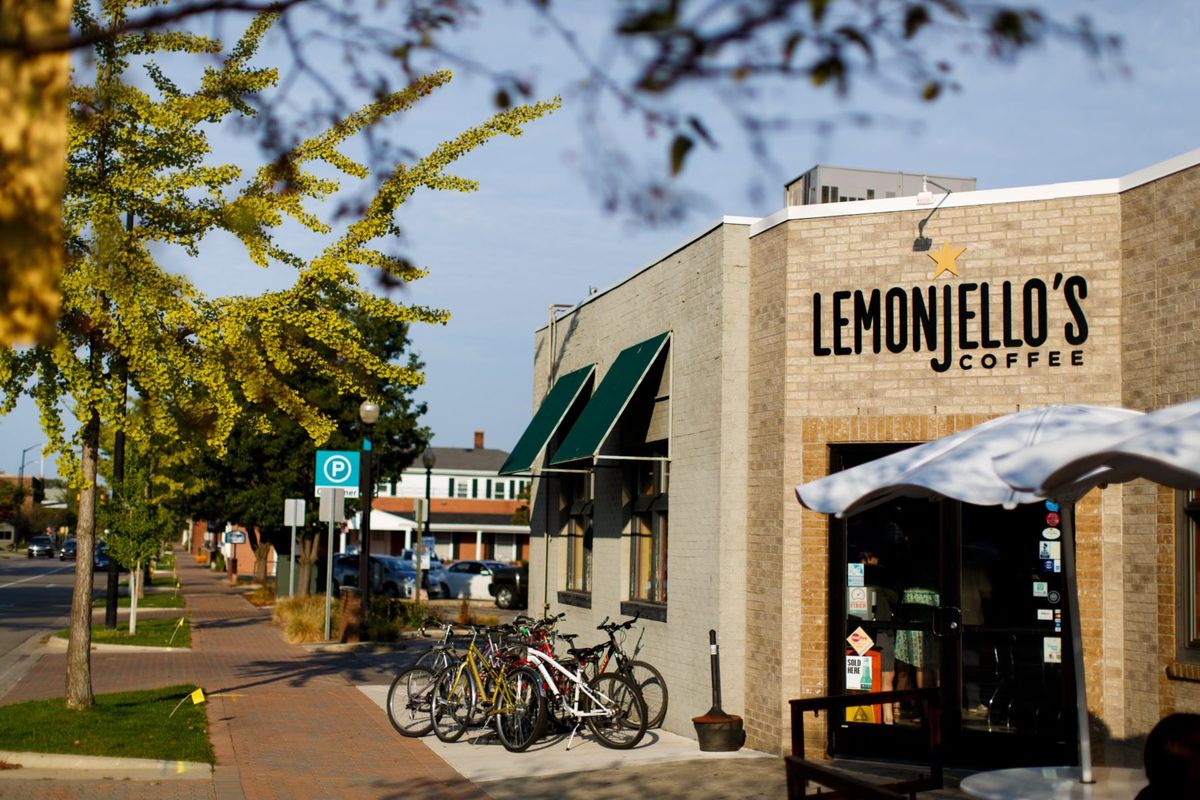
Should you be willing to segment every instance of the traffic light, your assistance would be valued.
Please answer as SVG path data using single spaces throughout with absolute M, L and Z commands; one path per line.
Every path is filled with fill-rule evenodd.
M 45 498 L 45 486 L 44 479 L 35 476 L 32 480 L 32 498 L 34 504 L 40 504 L 44 502 Z

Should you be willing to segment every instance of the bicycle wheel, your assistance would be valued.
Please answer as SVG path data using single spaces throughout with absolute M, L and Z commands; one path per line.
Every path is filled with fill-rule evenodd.
M 647 726 L 647 714 L 645 704 L 638 689 L 630 679 L 617 673 L 603 673 L 592 680 L 589 685 L 593 692 L 600 695 L 603 707 L 607 712 L 604 716 L 586 716 L 587 726 L 604 746 L 615 749 L 628 749 L 637 745 L 644 736 Z
M 511 752 L 522 752 L 543 735 L 546 722 L 546 700 L 540 686 L 540 678 L 536 672 L 526 667 L 520 667 L 505 673 L 504 683 L 499 692 L 499 707 L 496 716 L 497 733 L 504 747 Z
M 629 661 L 624 672 L 638 688 L 646 705 L 647 715 L 647 729 L 659 728 L 664 721 L 668 703 L 668 692 L 665 680 L 659 671 L 650 664 L 639 661 Z
M 410 737 L 420 737 L 428 734 L 432 729 L 433 725 L 430 713 L 430 702 L 436 674 L 431 670 L 422 666 L 412 666 L 400 672 L 391 684 L 387 696 L 386 710 L 391 724 L 400 734 Z
M 431 694 L 430 715 L 433 730 L 438 739 L 448 743 L 456 741 L 461 737 L 469 725 L 475 703 L 475 688 L 468 671 L 460 666 L 443 670 L 438 676 Z

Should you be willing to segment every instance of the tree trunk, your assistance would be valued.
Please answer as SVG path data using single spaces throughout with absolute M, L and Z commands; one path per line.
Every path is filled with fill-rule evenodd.
M 267 573 L 267 560 L 269 556 L 270 544 L 263 539 L 260 528 L 257 525 L 253 526 L 254 540 L 254 552 L 256 557 L 255 576 L 255 582 L 261 585 L 265 584 Z
M 82 453 L 81 468 L 84 485 L 80 493 L 76 535 L 77 549 L 74 590 L 72 602 L 67 656 L 66 699 L 68 708 L 76 710 L 89 709 L 94 703 L 90 665 L 93 567 L 96 533 L 97 470 L 100 426 L 98 414 L 93 412 L 86 428 Z
M 130 592 L 130 614 L 129 633 L 131 636 L 136 634 L 137 620 L 138 600 L 141 594 L 143 586 L 143 581 L 141 571 L 141 562 L 138 560 L 130 574 L 131 591 Z
M 296 587 L 298 596 L 305 596 L 309 594 L 309 587 L 312 579 L 313 569 L 318 556 L 318 549 L 319 537 L 311 536 L 297 541 L 298 560 L 299 567 Z

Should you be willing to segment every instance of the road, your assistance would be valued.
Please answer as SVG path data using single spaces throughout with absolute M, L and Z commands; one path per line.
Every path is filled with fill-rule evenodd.
M 67 626 L 72 596 L 75 562 L 17 557 L 0 558 L 0 702 L 8 690 L 32 663 L 31 651 L 44 635 Z

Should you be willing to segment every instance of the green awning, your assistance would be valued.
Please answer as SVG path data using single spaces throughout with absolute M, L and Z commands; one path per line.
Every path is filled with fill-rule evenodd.
M 527 471 L 538 457 L 595 371 L 595 364 L 565 374 L 557 380 L 546 396 L 526 429 L 499 471 L 500 476 Z
M 597 453 L 624 410 L 632 396 L 664 347 L 670 335 L 668 331 L 624 350 L 618 355 L 594 394 L 552 459 L 551 464 L 555 465 L 592 457 Z

